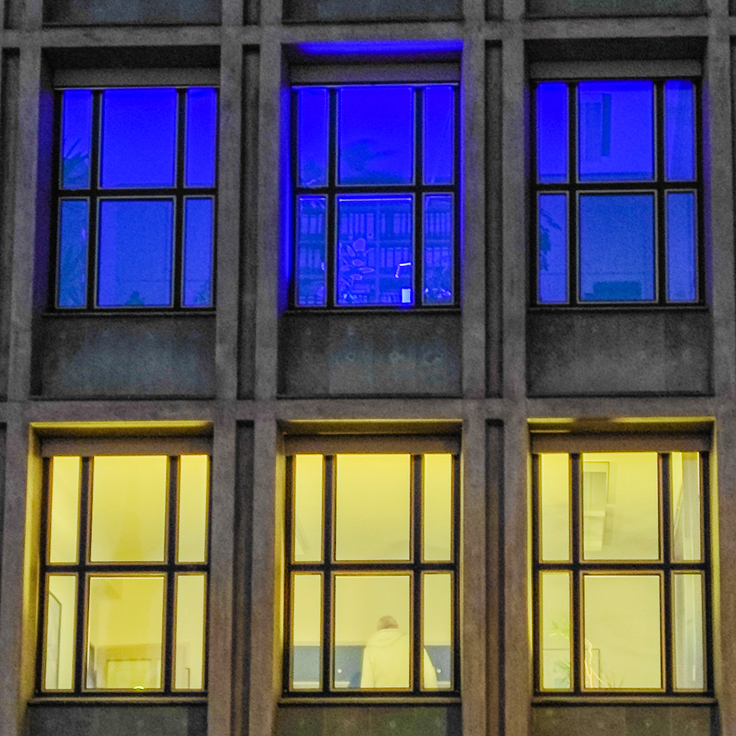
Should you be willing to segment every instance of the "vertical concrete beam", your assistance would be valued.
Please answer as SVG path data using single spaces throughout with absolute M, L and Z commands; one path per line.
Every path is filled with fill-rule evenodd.
M 22 3 L 22 28 L 25 30 L 37 30 L 42 27 L 43 17 L 43 0 L 16 0 L 16 2 Z
M 247 0 L 222 0 L 221 13 L 223 26 L 229 26 L 237 28 L 243 25 L 244 21 L 244 15 L 246 2 L 251 3 Z M 223 60 L 227 59 L 224 47 L 223 50 Z

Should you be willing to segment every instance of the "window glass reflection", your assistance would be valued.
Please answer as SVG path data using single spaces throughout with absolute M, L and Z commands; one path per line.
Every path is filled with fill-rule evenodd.
M 701 538 L 701 505 L 700 460 L 698 453 L 671 453 L 671 511 L 673 547 L 672 552 L 674 561 L 698 561 L 702 559 Z
M 702 690 L 705 685 L 704 662 L 704 626 L 703 603 L 703 581 L 700 573 L 674 574 L 674 591 L 675 683 L 675 688 L 686 690 Z

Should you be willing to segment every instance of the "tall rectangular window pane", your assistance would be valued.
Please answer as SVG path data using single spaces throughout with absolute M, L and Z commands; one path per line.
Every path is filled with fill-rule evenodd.
M 568 199 L 566 194 L 539 194 L 538 201 L 538 298 L 540 303 L 551 304 L 568 302 Z
M 692 192 L 671 192 L 666 192 L 666 250 L 667 272 L 667 300 L 671 302 L 691 302 L 697 300 L 697 245 L 695 205 L 697 196 Z
M 318 574 L 297 574 L 292 577 L 292 587 L 291 656 L 291 687 L 296 690 L 320 689 L 322 685 L 321 668 L 322 636 L 322 576 Z
M 703 690 L 705 686 L 704 657 L 703 583 L 701 574 L 674 574 L 674 630 L 675 688 L 686 690 Z
M 571 605 L 570 572 L 544 572 L 540 574 L 541 624 L 540 638 L 542 651 L 540 664 L 541 672 L 541 685 L 544 690 L 569 690 L 572 686 L 571 669 L 572 635 L 570 607 Z
M 297 235 L 296 258 L 296 301 L 299 306 L 324 306 L 326 302 L 327 221 L 327 197 L 301 196 L 297 198 L 297 220 L 296 225 Z
M 426 690 L 443 689 L 452 689 L 453 652 L 452 629 L 453 631 L 452 578 L 451 574 L 423 574 L 422 628 L 422 688 Z
M 97 575 L 89 578 L 86 660 L 86 690 L 157 690 L 162 688 L 162 671 L 165 577 L 160 575 L 132 577 Z
M 205 563 L 207 555 L 208 502 L 209 490 L 209 455 L 182 455 L 179 462 L 178 534 L 177 545 L 177 562 L 182 563 Z
M 297 144 L 298 176 L 299 186 L 308 187 L 326 186 L 328 175 L 328 133 L 329 129 L 328 90 L 323 88 L 307 88 L 298 91 L 298 140 Z
M 87 296 L 87 274 L 89 227 L 89 201 L 85 199 L 65 199 L 60 201 L 59 212 L 59 231 L 58 296 L 57 303 L 60 308 L 78 308 L 86 306 Z
M 170 200 L 104 200 L 100 202 L 99 227 L 98 305 L 102 307 L 117 307 L 170 306 L 172 301 L 172 275 L 174 202 Z
M 655 296 L 654 244 L 655 240 L 654 195 L 650 194 L 579 195 L 579 221 L 580 297 L 582 301 L 652 301 Z
M 664 85 L 665 159 L 666 179 L 670 181 L 690 181 L 695 179 L 695 92 L 693 83 L 686 80 L 667 80 Z
M 409 196 L 356 196 L 337 196 L 337 268 L 336 301 L 339 306 L 413 305 L 413 198 Z
M 73 575 L 49 575 L 47 579 L 45 620 L 46 620 L 43 685 L 45 690 L 72 690 L 74 686 L 75 649 L 76 639 L 75 633 L 77 604 L 76 595 L 77 578 Z
M 454 276 L 454 261 L 453 254 L 454 232 L 453 196 L 449 194 L 424 195 L 423 254 L 424 263 L 423 274 L 423 304 L 452 304 L 454 300 L 453 288 Z
M 202 574 L 178 574 L 176 578 L 176 618 L 175 637 L 174 690 L 202 690 L 204 686 L 204 678 L 205 652 L 204 648 L 206 595 L 206 576 Z
M 295 477 L 293 537 L 292 541 L 293 557 L 296 562 L 321 561 L 323 557 L 323 498 L 324 466 L 322 455 L 305 455 L 296 455 L 294 462 Z
M 568 561 L 570 557 L 570 481 L 569 455 L 560 453 L 544 454 L 540 456 L 540 497 L 539 501 L 541 521 L 541 560 L 546 561 Z
M 660 689 L 662 685 L 661 618 L 661 578 L 657 575 L 583 575 L 585 660 L 584 685 L 585 689 L 621 689 L 625 690 Z
M 452 456 L 448 454 L 426 454 L 423 459 L 423 557 L 425 561 L 450 561 L 452 557 L 452 505 L 453 467 Z
M 675 562 L 698 561 L 702 560 L 702 537 L 700 463 L 699 454 L 695 452 L 683 453 L 677 452 L 671 454 L 671 509 L 672 557 Z
M 545 82 L 537 85 L 536 108 L 537 155 L 537 180 L 542 183 L 562 183 L 568 180 L 568 139 L 569 134 L 568 87 L 565 82 Z
M 51 471 L 50 532 L 48 558 L 50 563 L 76 563 L 78 559 L 78 541 L 81 469 L 81 461 L 79 457 L 57 457 L 53 458 Z
M 212 187 L 215 183 L 215 166 L 217 131 L 217 94 L 215 88 L 189 88 L 186 93 L 186 151 L 185 184 L 189 187 Z
M 62 99 L 61 188 L 66 189 L 84 189 L 90 186 L 90 160 L 92 129 L 92 92 L 88 90 L 64 90 Z
M 454 177 L 454 143 L 455 129 L 454 88 L 450 86 L 431 86 L 424 89 L 423 147 L 424 155 L 423 159 L 424 179 L 425 184 L 450 184 Z
M 184 284 L 183 305 L 189 307 L 208 307 L 212 305 L 214 254 L 214 197 L 187 197 L 185 201 L 184 222 Z

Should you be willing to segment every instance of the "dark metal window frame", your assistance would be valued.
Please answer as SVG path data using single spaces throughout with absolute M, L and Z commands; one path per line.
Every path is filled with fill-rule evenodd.
M 670 452 L 658 452 L 659 516 L 660 559 L 655 561 L 603 560 L 582 560 L 582 452 L 569 452 L 570 485 L 570 560 L 566 562 L 546 562 L 541 560 L 540 454 L 532 454 L 532 500 L 533 530 L 532 539 L 534 624 L 534 695 L 570 698 L 591 698 L 633 696 L 673 696 L 680 698 L 712 696 L 714 679 L 712 649 L 711 554 L 709 493 L 709 453 L 702 450 L 699 454 L 701 493 L 701 533 L 702 559 L 698 562 L 679 562 L 672 559 L 672 528 L 670 501 Z M 659 689 L 622 689 L 584 688 L 583 673 L 584 644 L 582 580 L 585 574 L 631 575 L 642 574 L 657 575 L 661 578 L 660 591 L 661 616 L 660 633 L 663 687 Z M 703 582 L 704 670 L 705 686 L 703 690 L 679 690 L 674 687 L 673 581 L 675 573 L 701 573 Z M 542 626 L 540 584 L 542 572 L 569 572 L 571 588 L 571 686 L 569 690 L 542 688 L 541 653 L 541 630 Z
M 163 85 L 140 85 L 141 88 L 174 88 L 177 92 L 177 118 L 175 172 L 175 185 L 171 187 L 104 188 L 100 186 L 101 167 L 102 95 L 107 90 L 133 88 L 137 86 L 60 88 L 55 91 L 52 179 L 52 210 L 49 282 L 49 310 L 67 315 L 125 311 L 158 312 L 184 311 L 189 312 L 212 312 L 215 308 L 216 281 L 217 223 L 218 136 L 216 132 L 214 187 L 185 187 L 186 125 L 186 94 L 189 89 L 205 86 L 217 87 L 213 85 Z M 174 203 L 172 270 L 172 304 L 168 306 L 98 306 L 99 258 L 98 226 L 99 222 L 99 203 L 104 200 L 124 200 L 149 201 L 156 199 L 166 199 Z M 208 306 L 183 306 L 184 256 L 184 208 L 186 198 L 213 198 L 212 304 Z M 89 206 L 89 222 L 87 256 L 87 275 L 85 307 L 60 307 L 58 303 L 60 251 L 60 216 L 62 200 L 86 200 Z M 62 97 L 66 89 L 88 89 L 93 93 L 92 127 L 90 154 L 90 187 L 85 189 L 65 189 L 61 187 L 62 123 Z
M 336 501 L 336 455 L 326 454 L 324 458 L 322 562 L 295 562 L 293 556 L 295 478 L 293 454 L 286 458 L 286 522 L 285 555 L 286 562 L 284 603 L 285 615 L 283 671 L 283 696 L 294 698 L 359 698 L 363 699 L 420 697 L 429 699 L 458 696 L 460 692 L 459 576 L 460 533 L 459 456 L 452 454 L 452 560 L 447 562 L 427 562 L 422 560 L 423 488 L 423 454 L 411 454 L 411 514 L 410 518 L 412 559 L 408 561 L 339 561 L 334 560 Z M 408 690 L 333 688 L 334 654 L 334 585 L 337 574 L 370 575 L 403 573 L 410 576 L 412 635 L 410 668 L 411 684 Z M 422 611 L 423 573 L 448 572 L 452 577 L 452 689 L 423 690 L 421 686 L 422 638 Z M 320 573 L 322 580 L 322 639 L 320 656 L 321 688 L 317 690 L 291 690 L 292 577 L 296 573 Z
M 301 306 L 297 304 L 298 229 L 293 225 L 291 236 L 291 277 L 289 285 L 289 303 L 292 309 L 322 311 L 329 310 L 392 310 L 399 311 L 455 309 L 460 303 L 460 255 L 459 251 L 460 213 L 459 179 L 460 171 L 460 153 L 459 138 L 460 124 L 459 83 L 450 81 L 435 82 L 419 81 L 413 82 L 398 82 L 299 84 L 292 85 L 291 110 L 291 141 L 292 219 L 295 223 L 298 216 L 298 197 L 303 196 L 325 196 L 327 201 L 326 214 L 327 233 L 326 240 L 326 302 L 324 306 L 309 305 Z M 415 303 L 411 305 L 340 305 L 336 304 L 337 196 L 361 194 L 410 195 L 413 202 L 413 269 L 412 286 L 415 296 Z M 338 89 L 364 86 L 397 86 L 414 88 L 414 175 L 412 184 L 380 185 L 340 185 L 337 180 L 339 150 L 338 141 Z M 453 198 L 453 303 L 444 305 L 427 305 L 423 303 L 423 197 L 428 194 L 450 194 Z M 423 111 L 424 89 L 433 86 L 451 86 L 454 91 L 453 183 L 449 184 L 423 184 Z M 298 150 L 298 91 L 305 88 L 324 88 L 328 90 L 328 158 L 327 185 L 319 187 L 303 187 L 299 185 Z
M 534 81 L 531 94 L 532 162 L 532 195 L 530 218 L 532 247 L 530 251 L 530 306 L 547 309 L 616 307 L 621 308 L 643 308 L 655 306 L 687 308 L 704 306 L 705 300 L 705 278 L 703 196 L 702 118 L 701 79 L 690 75 L 676 76 L 651 76 L 636 78 L 640 81 L 651 81 L 654 85 L 654 132 L 655 142 L 654 179 L 650 181 L 610 182 L 581 182 L 578 178 L 578 138 L 577 91 L 579 83 L 595 81 L 621 81 L 633 79 L 628 77 L 574 78 L 547 78 Z M 651 193 L 654 198 L 654 258 L 653 271 L 655 291 L 655 300 L 590 301 L 580 299 L 579 266 L 579 230 L 578 203 L 580 194 L 624 194 L 628 193 Z M 696 265 L 697 285 L 695 302 L 671 302 L 667 300 L 667 281 L 665 199 L 666 192 L 696 192 Z M 568 269 L 567 280 L 568 298 L 565 303 L 547 303 L 539 301 L 539 271 L 538 267 L 539 247 L 538 199 L 540 194 L 564 194 L 567 199 L 567 257 Z M 537 88 L 540 83 L 561 82 L 566 84 L 568 89 L 568 181 L 564 183 L 540 183 L 537 170 Z M 694 87 L 695 109 L 695 181 L 667 181 L 665 175 L 664 83 L 675 79 L 693 82 Z
M 91 562 L 89 558 L 91 533 L 91 507 L 93 480 L 93 456 L 81 456 L 80 494 L 77 563 L 50 563 L 49 558 L 51 482 L 51 457 L 43 457 L 43 492 L 40 549 L 41 553 L 41 569 L 39 581 L 39 631 L 36 661 L 36 696 L 51 698 L 78 696 L 93 699 L 119 696 L 132 697 L 186 697 L 206 695 L 207 687 L 208 612 L 209 606 L 211 486 L 211 463 L 209 468 L 206 528 L 206 563 L 180 563 L 176 561 L 178 533 L 179 479 L 180 455 L 167 455 L 167 478 L 165 560 L 159 563 Z M 143 691 L 107 689 L 86 689 L 87 666 L 86 658 L 89 581 L 95 575 L 114 575 L 133 578 L 153 574 L 164 576 L 162 688 L 158 690 L 148 689 Z M 196 573 L 205 575 L 205 620 L 203 644 L 204 673 L 202 689 L 194 690 L 173 689 L 174 663 L 176 576 L 182 573 Z M 74 575 L 76 579 L 76 601 L 74 663 L 74 686 L 72 690 L 44 690 L 44 675 L 46 646 L 47 584 L 48 576 L 56 574 Z

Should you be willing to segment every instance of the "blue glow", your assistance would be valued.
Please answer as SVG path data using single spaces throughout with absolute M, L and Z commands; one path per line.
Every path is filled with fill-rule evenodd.
M 177 90 L 166 88 L 127 88 L 106 90 L 103 93 L 101 163 L 101 186 L 106 188 L 115 187 L 170 187 L 174 185 L 175 177 L 177 114 Z
M 413 262 L 413 198 L 409 196 L 337 196 L 337 222 L 338 230 L 336 303 L 341 306 L 372 306 L 381 305 L 410 306 L 415 302 L 412 290 Z
M 697 266 L 695 194 L 690 192 L 667 192 L 666 197 L 666 232 L 667 250 L 666 254 L 667 270 L 667 300 L 673 302 L 692 302 L 697 300 Z
M 579 196 L 580 238 L 580 297 L 582 301 L 652 301 L 655 295 L 654 230 L 654 194 L 621 194 L 603 195 L 593 194 Z
M 297 48 L 304 54 L 318 56 L 342 55 L 389 54 L 410 54 L 425 53 L 434 55 L 440 53 L 454 53 L 462 50 L 462 42 L 458 39 L 443 39 L 441 40 L 393 40 L 359 41 L 317 42 L 306 42 L 297 44 Z
M 665 130 L 665 159 L 666 179 L 670 181 L 676 180 L 691 181 L 695 179 L 695 109 L 694 86 L 692 82 L 684 80 L 668 80 L 664 86 Z
M 654 176 L 654 84 L 650 81 L 627 80 L 623 81 L 602 81 L 580 82 L 578 88 L 579 177 L 581 181 L 639 181 L 652 180 Z
M 187 197 L 185 201 L 184 218 L 183 305 L 187 307 L 212 307 L 214 232 L 214 198 Z
M 429 184 L 451 184 L 454 178 L 455 98 L 455 89 L 451 86 L 431 86 L 424 89 L 423 149 L 424 183 Z
M 186 94 L 186 153 L 185 184 L 189 187 L 213 187 L 215 183 L 215 170 L 217 127 L 217 94 L 215 88 L 190 88 Z
M 60 201 L 58 292 L 58 307 L 63 308 L 83 308 L 86 304 L 88 243 L 89 231 L 89 204 L 86 199 Z
M 61 185 L 63 189 L 85 189 L 90 187 L 90 160 L 92 125 L 92 92 L 88 90 L 67 90 L 63 92 L 62 105 L 62 140 Z
M 298 91 L 298 143 L 297 147 L 298 165 L 298 186 L 309 187 L 327 186 L 328 168 L 329 96 L 326 88 L 305 88 Z
M 454 300 L 453 288 L 454 276 L 454 260 L 453 256 L 454 228 L 453 195 L 449 194 L 434 194 L 424 196 L 423 249 L 423 303 L 434 305 L 452 304 Z
M 567 194 L 540 194 L 538 198 L 538 302 L 545 304 L 559 304 L 568 302 L 568 207 Z
M 569 121 L 568 87 L 565 82 L 543 82 L 537 86 L 536 109 L 537 151 L 537 173 L 538 181 L 544 183 L 562 183 L 568 181 L 568 155 Z
M 174 204 L 171 199 L 152 200 L 104 200 L 100 202 L 99 225 L 99 262 L 98 305 L 103 307 L 138 306 L 170 306 L 172 301 L 173 218 Z
M 326 215 L 326 197 L 322 196 L 298 196 L 297 210 L 296 303 L 300 306 L 324 306 L 326 302 L 326 264 L 327 238 Z
M 413 181 L 413 170 L 414 90 L 407 86 L 358 86 L 339 89 L 338 111 L 339 183 L 343 185 L 378 184 L 407 184 Z

